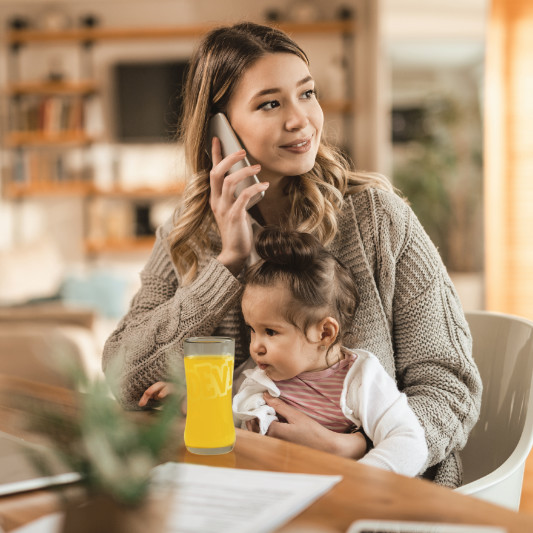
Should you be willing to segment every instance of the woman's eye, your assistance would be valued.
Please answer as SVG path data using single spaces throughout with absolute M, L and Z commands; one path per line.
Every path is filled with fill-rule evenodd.
M 316 96 L 316 92 L 315 89 L 309 89 L 303 93 L 303 98 L 306 99 L 310 99 L 314 97 L 312 96 Z
M 278 105 L 280 105 L 278 101 L 276 100 L 271 101 L 265 102 L 260 105 L 258 109 L 270 110 L 280 106 Z
M 273 330 L 269 328 L 268 327 L 265 331 L 266 335 L 268 336 L 272 336 L 276 335 L 276 331 Z

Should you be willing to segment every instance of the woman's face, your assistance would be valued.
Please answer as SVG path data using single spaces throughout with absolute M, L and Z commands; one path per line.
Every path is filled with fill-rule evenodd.
M 315 95 L 315 85 L 305 62 L 296 55 L 288 53 L 273 53 L 262 57 L 245 72 L 229 101 L 227 113 L 230 122 L 245 146 L 249 159 L 260 164 L 262 169 L 258 177 L 263 181 L 274 181 L 286 176 L 300 175 L 312 169 L 315 163 L 323 126 L 323 113 Z

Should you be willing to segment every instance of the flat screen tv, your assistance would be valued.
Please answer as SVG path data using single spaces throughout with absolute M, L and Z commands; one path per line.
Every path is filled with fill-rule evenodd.
M 114 65 L 113 72 L 114 81 L 115 137 L 118 142 L 131 143 L 146 143 L 169 142 L 175 140 L 177 129 L 181 121 L 182 113 L 182 90 L 186 72 L 188 67 L 188 61 L 152 61 L 148 62 L 125 62 Z

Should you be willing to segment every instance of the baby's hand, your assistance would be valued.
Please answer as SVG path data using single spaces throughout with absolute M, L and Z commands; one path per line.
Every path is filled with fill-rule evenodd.
M 149 400 L 161 400 L 173 392 L 173 387 L 171 383 L 165 382 L 156 382 L 147 389 L 146 390 L 141 398 L 138 403 L 139 406 L 142 407 L 146 406 Z
M 260 431 L 259 420 L 256 418 L 246 421 L 246 424 L 247 430 L 252 432 L 259 433 Z

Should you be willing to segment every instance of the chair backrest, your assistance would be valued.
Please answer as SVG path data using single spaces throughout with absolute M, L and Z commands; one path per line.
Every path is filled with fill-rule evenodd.
M 525 462 L 533 444 L 533 323 L 522 318 L 502 314 L 480 311 L 466 313 L 473 339 L 473 355 L 480 372 L 483 384 L 483 394 L 480 418 L 473 430 L 461 455 L 464 471 L 464 485 L 458 491 L 483 497 L 482 492 L 492 487 L 494 494 L 484 498 L 514 508 L 518 508 Z M 518 501 L 500 500 L 498 485 L 513 475 Z
M 94 339 L 89 331 L 79 326 L 24 322 L 18 323 L 0 323 L 0 374 L 26 379 L 55 386 L 66 387 L 72 386 L 72 382 L 65 374 L 65 364 L 69 361 L 76 363 L 90 376 L 95 376 L 99 370 L 98 355 Z

